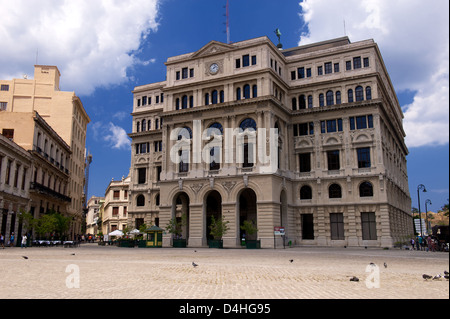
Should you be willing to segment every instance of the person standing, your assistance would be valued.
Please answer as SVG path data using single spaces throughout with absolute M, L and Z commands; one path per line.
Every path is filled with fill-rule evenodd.
M 3 234 L 0 233 L 0 243 L 4 250 L 5 247 L 4 246 L 4 238 Z
M 25 233 L 22 237 L 21 246 L 21 248 L 25 248 L 23 247 L 27 248 L 27 237 Z

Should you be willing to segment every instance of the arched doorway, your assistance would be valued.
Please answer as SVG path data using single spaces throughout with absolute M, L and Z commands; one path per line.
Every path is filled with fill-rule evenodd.
M 256 203 L 257 199 L 256 193 L 250 188 L 245 188 L 247 189 L 243 190 L 239 196 L 239 224 L 241 227 L 244 223 L 244 221 L 251 221 L 257 228 L 257 207 Z M 257 240 L 257 233 L 256 233 L 252 235 L 246 235 L 246 240 Z M 240 231 L 240 238 L 243 238 L 244 232 L 241 228 Z
M 189 236 L 189 208 L 190 202 L 189 197 L 186 193 L 182 192 L 174 196 L 172 208 L 172 218 L 175 217 L 177 224 L 181 224 L 181 238 L 188 240 Z
M 222 198 L 219 192 L 215 190 L 214 190 L 210 192 L 209 192 L 205 199 L 206 215 L 205 213 L 206 223 L 205 222 L 206 226 L 205 232 L 206 230 L 205 238 L 206 236 L 207 241 L 214 239 L 212 235 L 210 235 L 211 218 L 213 215 L 216 221 L 222 218 Z

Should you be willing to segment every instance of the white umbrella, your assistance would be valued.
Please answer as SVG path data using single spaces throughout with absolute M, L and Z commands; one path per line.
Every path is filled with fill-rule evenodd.
M 135 229 L 129 232 L 131 234 L 140 234 L 141 232 L 137 229 Z
M 123 232 L 119 230 L 116 230 L 110 233 L 109 232 L 109 236 L 123 236 Z

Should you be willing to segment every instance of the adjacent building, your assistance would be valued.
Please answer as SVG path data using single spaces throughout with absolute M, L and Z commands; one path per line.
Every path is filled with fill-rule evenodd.
M 1 129 L 3 135 L 14 140 L 21 147 L 32 152 L 36 168 L 31 174 L 31 188 L 30 193 L 33 197 L 30 209 L 41 213 L 52 209 L 56 211 L 65 212 L 73 219 L 68 233 L 71 237 L 82 233 L 84 196 L 83 191 L 84 181 L 86 128 L 90 120 L 79 98 L 72 92 L 60 91 L 60 72 L 56 66 L 35 65 L 34 79 L 29 79 L 25 75 L 23 79 L 0 80 L 0 101 Z M 47 194 L 47 200 L 39 199 L 41 194 Z
M 86 216 L 86 233 L 89 234 L 97 235 L 101 230 L 102 221 L 100 212 L 100 208 L 101 206 L 104 202 L 105 198 L 103 197 L 92 196 L 87 202 L 87 208 L 88 210 Z
M 128 204 L 129 196 L 128 192 L 130 181 L 130 177 L 123 177 L 120 181 L 111 180 L 106 190 L 104 200 L 102 214 L 102 233 L 106 235 L 116 230 L 125 231 L 128 227 Z

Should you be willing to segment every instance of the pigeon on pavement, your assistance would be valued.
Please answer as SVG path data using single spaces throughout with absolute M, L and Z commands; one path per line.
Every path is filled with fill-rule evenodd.
M 194 268 L 198 266 L 199 265 L 194 262 L 192 262 L 192 265 Z
M 384 262 L 384 267 L 387 268 L 387 264 L 388 263 Z
M 357 282 L 359 282 L 359 278 L 358 278 L 354 276 L 350 278 L 350 281 Z
M 424 280 L 432 279 L 433 277 L 429 275 L 425 274 L 422 275 L 422 276 Z
M 29 258 L 26 256 L 22 256 L 22 258 L 27 259 Z

